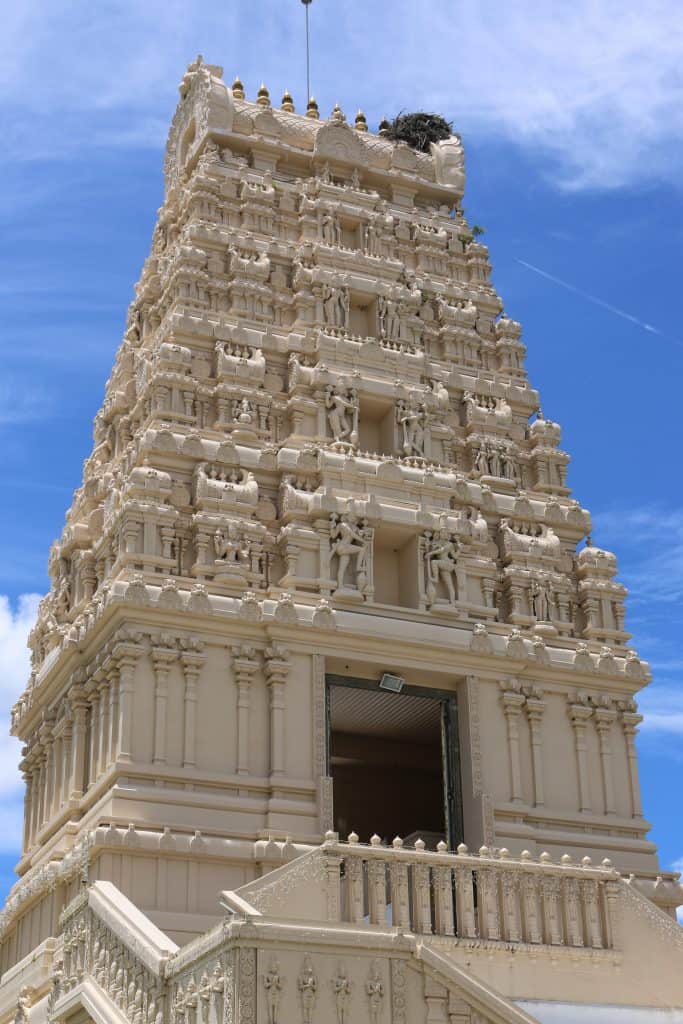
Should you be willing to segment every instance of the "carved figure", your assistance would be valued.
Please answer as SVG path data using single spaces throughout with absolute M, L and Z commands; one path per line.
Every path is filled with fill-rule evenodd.
M 323 285 L 322 294 L 322 300 L 324 320 L 329 325 L 340 328 L 345 328 L 348 323 L 348 316 L 350 308 L 350 300 L 349 293 L 347 288 L 336 289 L 328 285 Z
M 380 238 L 376 222 L 373 218 L 367 224 L 363 226 L 362 231 L 363 249 L 367 255 L 378 257 L 382 255 L 381 251 Z
M 368 998 L 371 1024 L 377 1024 L 380 1014 L 384 997 L 384 985 L 379 972 L 378 964 L 374 961 L 371 973 L 366 983 L 366 993 Z
M 337 1024 L 348 1024 L 349 1003 L 351 992 L 351 984 L 342 965 L 340 965 L 336 975 L 332 980 L 332 987 L 336 1005 Z
M 230 521 L 225 530 L 217 528 L 214 534 L 214 548 L 217 560 L 227 563 L 235 564 L 248 563 L 249 549 L 242 547 L 240 532 L 235 522 Z
M 249 425 L 254 422 L 254 407 L 252 402 L 244 396 L 242 399 L 234 399 L 232 406 L 232 411 L 233 419 L 242 424 Z
M 457 546 L 446 528 L 441 528 L 433 534 L 427 536 L 425 555 L 427 570 L 427 599 L 431 605 L 436 601 L 438 584 L 441 580 L 445 586 L 447 591 L 449 603 L 453 605 L 456 600 L 456 591 L 454 579 L 457 567 Z
M 278 1024 L 278 1011 L 284 982 L 280 975 L 279 964 L 277 961 L 272 961 L 269 968 L 264 977 L 264 987 L 266 991 L 267 1006 L 268 1012 L 268 1024 Z
M 407 456 L 424 456 L 426 409 L 424 403 L 408 402 L 404 400 L 400 400 L 397 405 L 397 420 L 402 429 L 402 451 Z
M 313 1020 L 313 1013 L 317 996 L 317 991 L 318 983 L 309 958 L 307 956 L 298 979 L 298 989 L 300 994 L 303 1014 L 303 1024 L 312 1024 Z
M 331 431 L 335 441 L 342 442 L 348 440 L 354 447 L 358 441 L 358 428 L 359 406 L 358 395 L 356 389 L 348 388 L 342 391 L 333 385 L 329 385 L 325 392 L 325 404 Z
M 533 579 L 530 587 L 533 613 L 538 622 L 545 622 L 550 620 L 550 603 L 551 597 L 546 580 Z
M 345 589 L 347 572 L 352 562 L 355 579 L 354 584 L 357 589 L 362 590 L 367 578 L 368 543 L 363 526 L 353 513 L 348 513 L 345 518 L 333 517 L 333 527 L 330 537 L 332 543 L 331 552 L 338 560 L 336 578 L 337 590 Z
M 341 231 L 339 223 L 336 216 L 330 211 L 326 211 L 322 216 L 321 225 L 321 233 L 322 241 L 328 245 L 340 245 L 341 241 Z

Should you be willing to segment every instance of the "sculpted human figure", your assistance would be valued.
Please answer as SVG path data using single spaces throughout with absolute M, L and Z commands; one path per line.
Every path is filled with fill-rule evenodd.
M 350 307 L 350 297 L 348 288 L 341 288 L 338 294 L 338 326 L 343 327 L 348 327 Z
M 379 969 L 376 963 L 375 963 L 371 974 L 366 983 L 366 993 L 368 997 L 370 1014 L 370 1021 L 374 1024 L 379 1020 L 384 994 L 384 985 L 379 973 Z
M 298 987 L 301 999 L 303 1015 L 303 1024 L 312 1024 L 317 991 L 317 980 L 310 961 L 307 957 L 298 979 Z
M 397 408 L 397 416 L 398 422 L 402 429 L 402 450 L 407 457 L 413 455 L 424 456 L 424 428 L 426 417 L 426 410 L 424 404 L 419 405 L 401 401 Z
M 548 586 L 546 580 L 538 580 L 534 579 L 531 583 L 532 610 L 535 617 L 539 622 L 545 622 L 550 620 L 550 596 Z
M 239 531 L 235 522 L 229 522 L 225 530 L 218 527 L 214 534 L 214 549 L 217 560 L 235 564 L 246 562 L 248 558 L 248 551 L 241 546 L 241 540 Z
M 389 304 L 387 298 L 383 295 L 380 294 L 377 299 L 377 321 L 378 335 L 381 339 L 387 336 L 387 321 Z
M 366 575 L 367 551 L 367 542 L 357 518 L 352 512 L 345 517 L 339 519 L 330 536 L 332 542 L 331 553 L 338 558 L 337 571 L 337 590 L 345 587 L 346 574 L 350 564 L 354 561 L 355 586 L 359 587 L 359 580 Z
M 336 290 L 325 283 L 322 290 L 322 300 L 324 319 L 326 323 L 334 326 L 338 326 L 338 298 Z
M 342 966 L 340 966 L 335 977 L 332 980 L 332 988 L 336 1004 L 337 1024 L 348 1024 L 349 1003 L 351 992 L 351 984 Z
M 489 450 L 489 463 L 491 475 L 495 477 L 502 477 L 502 463 L 500 449 L 496 446 L 492 446 Z
M 434 602 L 439 581 L 445 584 L 450 605 L 456 602 L 456 592 L 454 578 L 457 567 L 457 548 L 447 529 L 441 527 L 429 540 L 426 552 L 428 584 L 427 592 L 430 603 Z
M 323 242 L 329 245 L 338 245 L 340 242 L 340 228 L 336 217 L 331 211 L 326 211 L 323 215 L 321 223 L 321 233 Z
M 264 977 L 264 987 L 266 991 L 268 1014 L 268 1024 L 278 1024 L 278 1011 L 283 985 L 283 980 L 280 974 L 278 961 L 273 961 L 270 966 Z
M 358 439 L 358 396 L 354 389 L 348 389 L 345 393 L 341 393 L 332 385 L 328 385 L 325 392 L 325 404 L 328 414 L 328 418 L 333 437 L 338 442 L 348 440 L 355 445 Z

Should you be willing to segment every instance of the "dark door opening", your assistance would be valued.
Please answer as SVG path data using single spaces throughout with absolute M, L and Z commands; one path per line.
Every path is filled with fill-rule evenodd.
M 375 832 L 387 844 L 398 834 L 408 845 L 421 837 L 432 850 L 442 838 L 452 850 L 462 839 L 457 740 L 457 712 L 454 697 L 410 686 L 398 694 L 379 690 L 376 683 L 329 675 L 327 688 L 329 772 L 332 776 L 335 831 L 344 839 L 352 830 L 366 843 Z

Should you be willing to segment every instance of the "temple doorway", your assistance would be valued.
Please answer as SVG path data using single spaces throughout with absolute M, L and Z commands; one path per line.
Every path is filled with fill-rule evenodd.
M 452 850 L 462 841 L 462 822 L 456 701 L 454 695 L 419 687 L 406 686 L 399 692 L 387 692 L 371 681 L 331 675 L 327 677 L 327 728 L 328 773 L 333 779 L 334 828 L 343 840 L 354 830 L 366 844 L 375 832 L 387 845 L 398 835 L 408 846 L 421 837 L 431 850 L 444 839 Z

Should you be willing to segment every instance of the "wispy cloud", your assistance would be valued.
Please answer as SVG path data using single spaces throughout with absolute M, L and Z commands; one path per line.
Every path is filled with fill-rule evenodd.
M 677 0 L 652 0 L 646 5 L 609 0 L 559 0 L 548 6 L 525 0 L 493 0 L 485 6 L 473 0 L 432 0 L 425 16 L 416 20 L 414 2 L 395 0 L 390 6 L 350 0 L 343 5 L 317 4 L 311 9 L 313 88 L 325 109 L 337 100 L 353 111 L 360 104 L 373 119 L 402 108 L 430 107 L 442 110 L 466 133 L 495 137 L 546 154 L 554 166 L 555 179 L 566 188 L 609 187 L 656 179 L 681 180 L 680 136 L 683 130 L 683 22 Z M 209 60 L 225 63 L 227 76 L 238 72 L 252 90 L 266 79 L 274 99 L 285 86 L 299 93 L 304 79 L 302 5 L 263 0 L 256 18 L 252 8 L 206 0 L 200 19 L 188 19 L 181 0 L 120 1 L 95 7 L 80 0 L 58 8 L 41 0 L 28 0 L 7 12 L 0 47 L 0 82 L 5 110 L 14 109 L 2 134 L 13 157 L 58 156 L 87 145 L 158 146 L 175 101 L 173 87 L 188 60 L 201 49 Z
M 2 672 L 0 676 L 0 816 L 3 826 L 0 830 L 0 853 L 17 851 L 21 844 L 23 785 L 18 769 L 21 748 L 17 740 L 9 736 L 9 709 L 25 687 L 29 671 L 29 653 L 26 647 L 27 636 L 35 620 L 40 594 L 23 594 L 14 607 L 5 595 L 0 595 L 0 649 L 2 653 Z
M 670 337 L 653 325 L 596 296 L 520 258 L 516 258 L 516 262 L 538 275 L 563 288 L 629 322 L 641 328 L 648 333 L 656 335 L 674 342 L 675 344 L 683 346 L 683 341 Z

